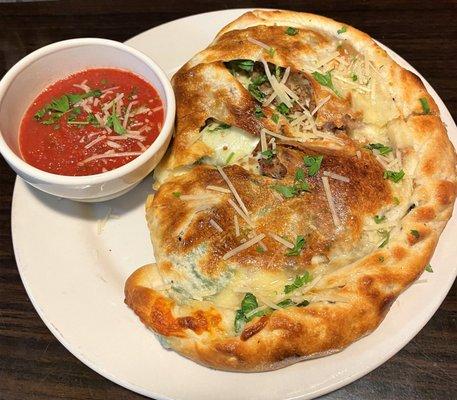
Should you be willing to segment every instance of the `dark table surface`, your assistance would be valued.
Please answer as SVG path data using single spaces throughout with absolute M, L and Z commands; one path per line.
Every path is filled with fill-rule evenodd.
M 420 71 L 441 96 L 455 119 L 457 115 L 457 1 L 451 1 L 322 1 L 298 1 L 264 2 L 182 0 L 150 1 L 124 0 L 103 1 L 25 2 L 8 3 L 0 0 L 0 77 L 18 60 L 33 50 L 55 41 L 77 37 L 101 37 L 124 41 L 130 37 L 159 24 L 188 15 L 221 9 L 262 6 L 306 11 L 328 16 L 359 28 L 385 44 L 402 56 Z M 0 158 L 0 400 L 105 399 L 131 400 L 143 398 L 105 379 L 80 362 L 63 347 L 47 329 L 35 311 L 26 294 L 16 267 L 10 233 L 10 214 L 15 175 Z M 457 382 L 456 347 L 457 340 L 456 315 L 457 305 L 455 283 L 449 294 L 435 315 L 417 336 L 403 349 L 383 365 L 359 380 L 324 397 L 328 399 L 457 399 Z

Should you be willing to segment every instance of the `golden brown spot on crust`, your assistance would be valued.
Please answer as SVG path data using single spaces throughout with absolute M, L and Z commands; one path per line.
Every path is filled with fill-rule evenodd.
M 183 335 L 181 328 L 172 314 L 171 310 L 173 303 L 172 301 L 163 297 L 158 297 L 154 303 L 149 316 L 148 321 L 154 330 L 160 334 L 166 336 L 175 336 L 182 337 Z
M 402 247 L 398 246 L 395 246 L 392 250 L 392 254 L 394 258 L 398 261 L 400 261 L 407 256 L 408 253 L 406 249 Z
M 251 324 L 245 328 L 241 334 L 240 338 L 243 342 L 247 340 L 258 333 L 259 332 L 264 328 L 269 318 L 268 316 L 264 316 L 259 319 L 259 320 L 252 324 Z
M 430 159 L 429 159 L 425 161 L 422 166 L 422 173 L 427 176 L 431 176 L 435 174 L 436 172 L 437 165 L 436 160 Z
M 435 210 L 431 207 L 426 206 L 418 208 L 415 211 L 415 216 L 418 221 L 427 222 L 433 220 L 436 216 Z
M 454 182 L 446 181 L 440 181 L 437 186 L 436 193 L 437 201 L 438 199 L 439 204 L 444 206 L 447 205 L 452 204 L 450 203 L 454 201 L 456 194 L 457 190 L 457 186 Z

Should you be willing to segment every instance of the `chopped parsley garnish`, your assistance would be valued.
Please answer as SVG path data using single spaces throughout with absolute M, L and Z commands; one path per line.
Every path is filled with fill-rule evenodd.
M 235 154 L 234 152 L 231 152 L 227 158 L 226 160 L 226 164 L 229 164 L 230 162 L 233 158 Z
M 81 114 L 82 110 L 80 107 L 76 107 L 71 110 L 67 120 L 68 122 L 72 122 L 76 120 L 77 116 Z
M 411 235 L 415 237 L 417 239 L 419 239 L 420 235 L 419 231 L 417 230 L 410 230 Z
M 101 91 L 97 89 L 81 94 L 65 94 L 58 98 L 53 100 L 35 113 L 33 117 L 37 120 L 41 120 L 49 111 L 49 118 L 40 122 L 43 124 L 48 125 L 56 123 L 63 115 L 70 111 L 71 106 L 86 98 L 91 97 L 97 97 L 101 96 Z
M 388 154 L 393 151 L 392 147 L 386 146 L 380 143 L 371 143 L 365 147 L 373 151 L 375 149 L 379 151 L 379 154 L 383 156 Z
M 257 105 L 256 104 L 254 114 L 256 118 L 260 118 L 265 117 L 265 115 L 261 107 Z
M 354 73 L 352 73 L 351 76 L 352 81 L 354 81 L 354 82 L 358 80 L 358 76 Z
M 172 192 L 172 195 L 177 198 L 179 198 L 181 196 L 181 192 L 177 191 L 178 192 Z
M 286 285 L 284 288 L 284 293 L 287 294 L 301 287 L 305 284 L 312 282 L 312 278 L 308 271 L 305 271 L 303 275 L 300 275 L 296 276 L 292 284 Z
M 305 174 L 303 169 L 298 167 L 295 173 L 295 181 L 304 181 L 305 179 Z
M 257 252 L 261 254 L 265 252 L 264 248 L 260 247 L 262 246 L 257 246 L 256 249 Z
M 432 268 L 431 264 L 427 264 L 425 268 L 425 271 L 432 273 L 434 272 Z
M 288 307 L 295 306 L 295 303 L 290 299 L 286 299 L 277 303 L 276 305 L 282 308 L 286 308 Z
M 290 256 L 298 256 L 303 248 L 305 244 L 305 240 L 304 236 L 298 235 L 300 236 L 297 236 L 294 246 L 294 248 L 287 251 L 285 255 Z
M 271 307 L 267 307 L 258 311 L 253 314 L 250 314 L 259 307 L 257 299 L 252 293 L 246 293 L 241 303 L 240 309 L 236 311 L 234 323 L 235 332 L 237 333 L 241 331 L 245 324 L 251 320 L 256 317 L 260 317 L 271 314 L 275 310 Z M 290 299 L 285 299 L 275 304 L 281 308 L 285 308 L 293 306 L 302 307 L 309 305 L 309 301 L 305 299 L 299 303 L 296 303 Z M 303 282 L 304 284 L 309 282 Z
M 285 31 L 286 34 L 292 36 L 294 36 L 298 34 L 298 29 L 293 27 L 288 27 Z
M 284 71 L 285 70 L 281 67 L 277 65 L 275 65 L 275 70 L 274 72 L 275 76 L 279 82 L 281 79 L 281 77 Z
M 259 86 L 265 82 L 267 81 L 267 76 L 264 74 L 260 74 L 255 77 L 251 79 L 252 84 L 258 86 Z
M 256 297 L 251 293 L 246 293 L 241 303 L 241 307 L 237 310 L 234 323 L 235 327 L 235 331 L 238 332 L 241 330 L 245 323 L 252 319 L 254 316 L 248 319 L 246 316 L 248 314 L 257 308 L 258 308 L 258 303 Z
M 307 168 L 308 166 L 308 175 L 311 176 L 315 176 L 319 170 L 320 169 L 323 158 L 323 157 L 324 156 L 321 155 L 317 156 L 305 156 L 304 159 L 304 163 Z
M 399 205 L 400 203 L 400 201 L 398 197 L 393 197 L 393 201 L 394 205 Z
M 424 114 L 430 114 L 430 107 L 427 99 L 425 98 L 420 98 L 419 100 L 421 104 Z
M 272 188 L 286 198 L 292 198 L 298 195 L 300 193 L 299 192 L 295 186 L 289 186 L 278 184 L 271 186 Z
M 273 57 L 275 55 L 276 51 L 273 47 L 270 47 L 268 50 L 268 55 L 269 53 L 270 57 Z
M 290 108 L 284 103 L 280 103 L 280 104 L 276 106 L 276 110 L 280 113 L 284 115 L 288 115 L 290 112 Z
M 405 175 L 404 171 L 403 170 L 397 171 L 392 171 L 386 170 L 388 171 L 384 171 L 384 179 L 388 179 L 394 182 L 394 183 L 398 183 L 401 179 L 402 180 Z
M 279 114 L 276 114 L 276 113 L 272 115 L 271 118 L 273 122 L 277 124 L 279 122 L 279 118 L 280 118 Z
M 268 149 L 269 150 L 262 151 L 261 154 L 262 158 L 267 160 L 271 160 L 274 156 L 276 154 L 274 150 Z
M 230 62 L 231 67 L 235 67 L 248 72 L 252 72 L 254 67 L 254 61 L 250 60 L 244 60 L 240 59 L 242 60 L 234 60 Z
M 229 129 L 231 126 L 231 125 L 224 123 L 222 123 L 220 124 L 214 128 L 209 131 L 212 132 L 213 132 L 221 130 Z
M 317 82 L 323 86 L 327 87 L 333 91 L 337 96 L 340 96 L 340 94 L 334 86 L 332 79 L 331 72 L 329 71 L 324 74 L 322 74 L 317 71 L 316 71 L 312 73 L 312 74 L 314 78 Z
M 253 84 L 249 84 L 248 86 L 248 90 L 253 97 L 260 102 L 262 102 L 265 98 L 265 94 L 261 91 L 257 85 Z
M 378 229 L 380 230 L 376 231 L 380 234 L 383 240 L 379 246 L 377 247 L 381 248 L 385 247 L 389 241 L 390 237 L 390 232 L 386 230 L 382 229 Z
M 116 134 L 121 135 L 126 133 L 126 130 L 121 123 L 119 117 L 115 112 L 115 105 L 113 104 L 112 112 L 110 116 L 107 119 L 106 126 L 111 127 L 112 127 Z
M 374 218 L 375 223 L 378 224 L 382 222 L 386 219 L 386 216 L 383 216 L 375 215 Z
M 337 30 L 337 34 L 341 34 L 347 32 L 347 28 L 346 26 L 342 26 L 341 28 Z

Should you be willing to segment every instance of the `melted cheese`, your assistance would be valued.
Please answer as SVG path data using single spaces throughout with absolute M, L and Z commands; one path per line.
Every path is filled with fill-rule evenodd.
M 213 150 L 213 155 L 205 160 L 205 162 L 214 165 L 223 166 L 227 164 L 227 161 L 230 157 L 230 163 L 233 163 L 242 158 L 251 154 L 259 142 L 259 138 L 256 137 L 237 127 L 232 126 L 225 129 L 218 129 L 221 125 L 217 123 L 211 123 L 206 126 L 202 132 L 201 139 L 205 144 Z

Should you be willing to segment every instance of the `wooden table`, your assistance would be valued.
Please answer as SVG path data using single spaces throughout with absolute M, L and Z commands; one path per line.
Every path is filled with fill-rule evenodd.
M 253 6 L 288 8 L 322 14 L 358 27 L 394 50 L 416 67 L 439 93 L 455 119 L 457 115 L 457 2 L 453 1 L 375 1 L 304 1 L 260 2 L 192 0 L 140 1 L 135 0 L 94 1 L 85 1 L 0 3 L 0 77 L 17 61 L 31 51 L 55 41 L 77 37 L 103 37 L 121 41 L 159 24 L 188 15 L 220 9 Z M 105 399 L 129 400 L 144 398 L 112 383 L 94 372 L 71 355 L 50 333 L 36 313 L 25 292 L 16 267 L 10 233 L 10 211 L 15 175 L 1 158 L 0 168 L 0 400 Z M 420 333 L 402 350 L 385 364 L 361 379 L 324 397 L 328 399 L 457 399 L 456 330 L 456 286 L 454 285 L 440 309 Z

